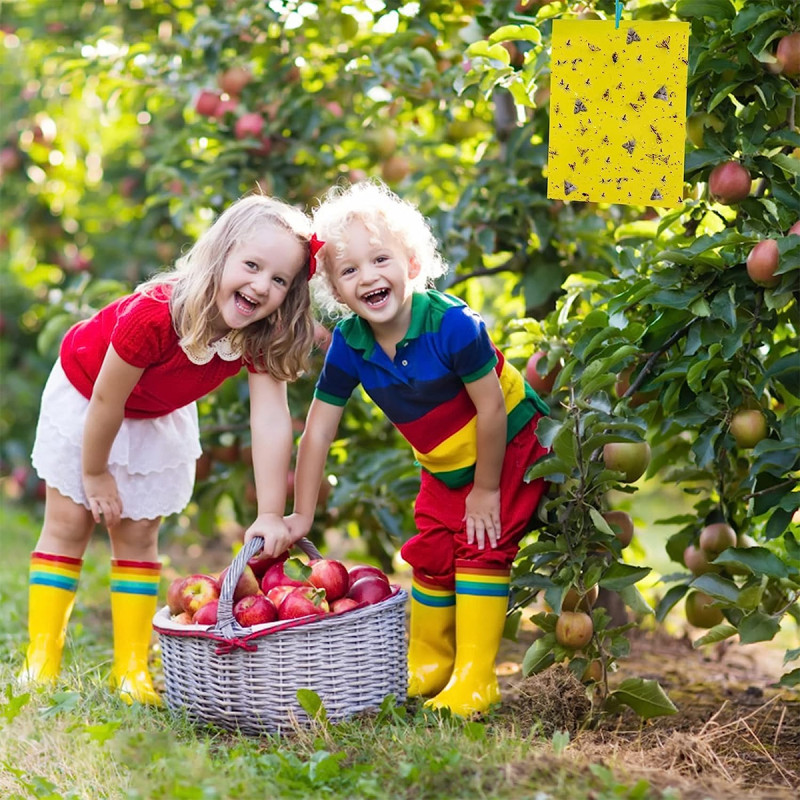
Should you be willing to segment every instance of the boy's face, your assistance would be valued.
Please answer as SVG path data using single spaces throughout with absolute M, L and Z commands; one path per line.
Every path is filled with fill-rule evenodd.
M 345 250 L 333 262 L 329 276 L 337 299 L 369 323 L 372 327 L 391 326 L 409 320 L 413 290 L 412 281 L 419 273 L 419 264 L 394 237 L 385 231 L 381 232 L 378 243 L 362 222 L 355 222 L 348 228 Z

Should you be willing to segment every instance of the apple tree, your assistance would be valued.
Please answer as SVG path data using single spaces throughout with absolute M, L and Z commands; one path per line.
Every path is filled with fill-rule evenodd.
M 549 314 L 520 320 L 519 335 L 531 351 L 543 351 L 535 379 L 556 370 L 551 415 L 538 429 L 553 453 L 528 473 L 549 478 L 554 487 L 537 536 L 521 553 L 514 582 L 520 606 L 540 591 L 553 611 L 533 616 L 545 633 L 528 652 L 524 669 L 531 673 L 563 660 L 581 677 L 597 659 L 599 676 L 627 649 L 623 626 L 612 626 L 605 608 L 591 612 L 592 638 L 587 646 L 558 634 L 557 626 L 569 589 L 585 602 L 596 585 L 617 593 L 636 614 L 652 612 L 635 585 L 650 570 L 625 562 L 618 530 L 607 523 L 609 490 L 629 492 L 643 465 L 650 479 L 678 486 L 692 501 L 693 513 L 663 521 L 680 527 L 666 545 L 677 571 L 661 579 L 666 588 L 654 612 L 659 620 L 683 597 L 691 611 L 700 592 L 715 613 L 703 619 L 710 629 L 697 645 L 737 636 L 744 643 L 773 639 L 785 613 L 800 621 L 800 566 L 798 470 L 800 466 L 800 364 L 798 360 L 800 225 L 797 35 L 800 9 L 788 0 L 744 4 L 721 0 L 681 0 L 672 7 L 656 2 L 625 13 L 633 19 L 681 19 L 690 22 L 687 144 L 685 158 L 685 200 L 678 208 L 662 211 L 589 205 L 601 243 L 576 270 L 569 258 L 581 244 L 555 242 L 541 213 L 547 120 L 548 45 L 552 19 L 570 13 L 562 4 L 534 5 L 486 21 L 486 36 L 467 47 L 471 70 L 458 82 L 461 94 L 511 95 L 520 122 L 507 136 L 502 155 L 510 162 L 512 147 L 539 157 L 518 167 L 528 179 L 498 195 L 508 200 L 499 219 L 485 218 L 487 227 L 501 231 L 510 211 L 527 223 L 514 227 L 529 234 L 501 266 L 515 271 L 522 292 L 542 260 L 561 268 L 561 289 Z M 657 689 L 643 683 L 607 697 L 609 704 L 628 703 L 645 715 L 669 711 Z M 723 524 L 734 538 L 703 546 L 705 529 Z M 490 181 L 498 157 L 481 164 L 483 180 Z M 782 678 L 787 685 L 800 682 L 800 668 Z M 588 204 L 576 204 L 569 218 L 580 218 Z M 509 42 L 524 56 L 516 63 L 509 55 Z M 515 204 L 517 193 L 530 202 L 526 209 Z M 612 4 L 597 3 L 597 10 L 613 13 Z M 702 567 L 692 557 L 697 550 L 706 558 Z M 541 288 L 529 305 L 539 308 Z

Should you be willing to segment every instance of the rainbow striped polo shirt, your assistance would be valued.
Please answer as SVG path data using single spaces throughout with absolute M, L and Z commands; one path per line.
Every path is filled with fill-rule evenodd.
M 398 343 L 394 361 L 377 344 L 368 323 L 354 314 L 337 324 L 314 394 L 319 400 L 343 407 L 359 383 L 410 444 L 420 466 L 453 488 L 466 485 L 473 479 L 477 447 L 476 411 L 464 385 L 479 379 L 494 369 L 500 381 L 508 415 L 507 440 L 511 439 L 537 412 L 548 413 L 548 407 L 490 340 L 484 321 L 460 299 L 433 290 L 413 295 L 410 326 L 404 339 Z

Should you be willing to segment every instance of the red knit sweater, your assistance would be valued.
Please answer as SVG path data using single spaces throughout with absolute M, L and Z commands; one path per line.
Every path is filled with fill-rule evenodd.
M 132 366 L 144 368 L 143 374 L 126 402 L 125 416 L 129 418 L 149 418 L 165 415 L 206 395 L 220 385 L 226 378 L 239 372 L 243 364 L 242 357 L 228 362 L 215 354 L 208 363 L 200 365 L 191 362 L 179 345 L 179 339 L 172 325 L 169 306 L 170 285 L 165 285 L 152 296 L 136 293 L 121 298 L 98 312 L 92 317 L 75 325 L 67 332 L 60 349 L 61 364 L 69 380 L 87 399 L 91 398 L 93 388 L 109 345 L 113 345 L 120 357 Z

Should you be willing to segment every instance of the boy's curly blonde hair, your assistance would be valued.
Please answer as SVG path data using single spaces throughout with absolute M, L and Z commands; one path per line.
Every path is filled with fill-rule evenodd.
M 315 235 L 326 244 L 317 255 L 318 271 L 312 282 L 314 297 L 320 309 L 332 316 L 341 316 L 351 311 L 337 300 L 329 277 L 334 258 L 346 248 L 348 229 L 353 222 L 361 222 L 378 243 L 388 234 L 404 247 L 408 255 L 414 255 L 420 266 L 420 271 L 412 283 L 413 291 L 423 291 L 434 286 L 434 280 L 447 272 L 448 266 L 440 254 L 437 241 L 426 219 L 415 205 L 401 198 L 378 179 L 374 179 L 350 185 L 338 185 L 329 189 L 312 215 Z

